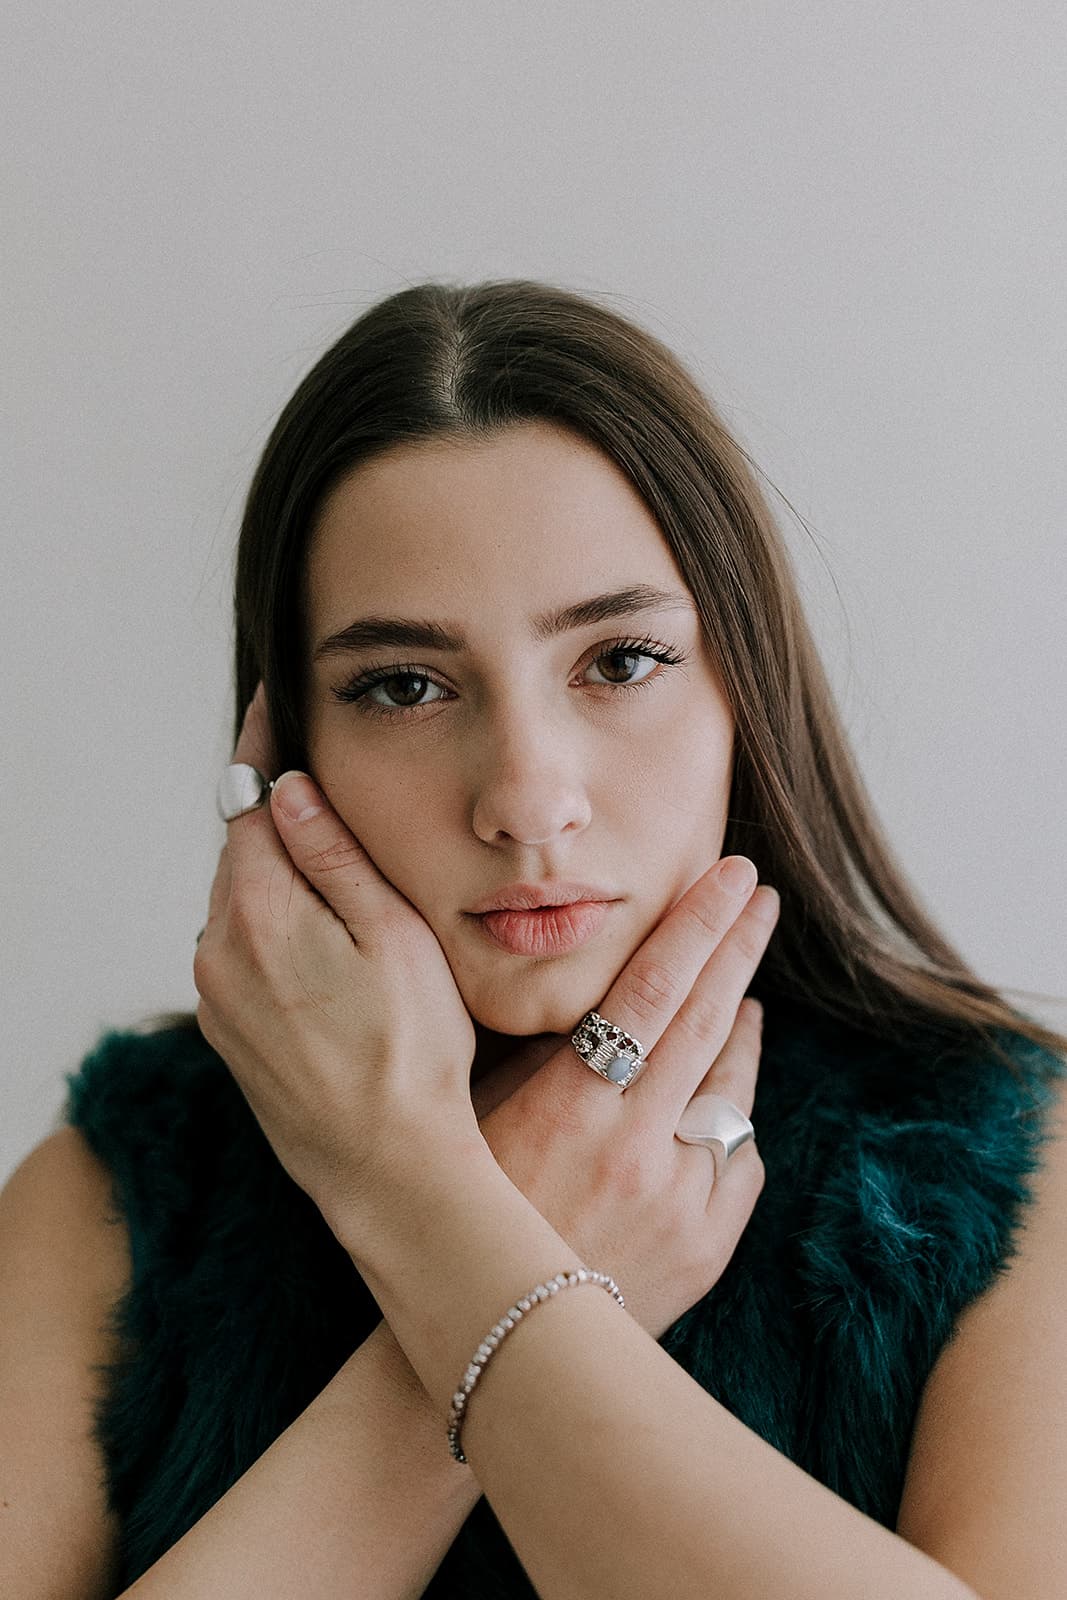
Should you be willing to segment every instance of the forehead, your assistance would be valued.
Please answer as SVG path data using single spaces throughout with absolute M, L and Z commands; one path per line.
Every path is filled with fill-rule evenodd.
M 656 584 L 685 589 L 684 581 L 655 518 L 626 476 L 601 450 L 571 431 L 540 421 L 520 424 L 479 440 L 432 440 L 400 445 L 354 469 L 325 500 L 310 545 L 306 574 L 309 619 L 316 629 L 335 627 L 350 610 L 418 609 L 431 614 L 466 614 L 492 606 L 523 617 L 620 584 Z

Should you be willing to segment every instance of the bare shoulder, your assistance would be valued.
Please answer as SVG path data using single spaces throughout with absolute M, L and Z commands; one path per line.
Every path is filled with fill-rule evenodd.
M 1034 1200 L 1024 1213 L 1016 1254 L 988 1290 L 962 1314 L 953 1340 L 944 1348 L 926 1384 L 914 1432 L 897 1532 L 969 1584 L 985 1600 L 1057 1600 L 1067 1593 L 1067 1295 L 1067 1088 L 1060 1082 L 1046 1117 L 1050 1138 L 1041 1151 L 1041 1167 L 1031 1180 Z
M 84 1325 L 106 1312 L 129 1285 L 130 1249 L 126 1223 L 113 1207 L 111 1175 L 78 1128 L 66 1126 L 50 1134 L 27 1155 L 0 1192 L 0 1253 L 6 1272 L 17 1269 L 22 1287 L 32 1285 Z
M 118 1531 L 107 1511 L 103 1459 L 92 1435 L 92 1411 L 102 1380 L 96 1368 L 116 1355 L 108 1315 L 129 1284 L 130 1256 L 126 1226 L 113 1210 L 110 1174 L 77 1129 L 67 1126 L 49 1135 L 26 1156 L 0 1191 L 0 1425 L 5 1441 L 0 1460 L 0 1591 L 29 1599 L 64 1593 L 76 1600 L 93 1600 L 109 1592 Z

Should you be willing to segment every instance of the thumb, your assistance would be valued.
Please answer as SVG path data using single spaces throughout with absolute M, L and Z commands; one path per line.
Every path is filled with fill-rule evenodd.
M 396 894 L 310 777 L 296 770 L 284 773 L 273 785 L 270 803 L 275 824 L 294 865 L 348 927 L 354 938 L 369 912 L 384 910 L 387 898 Z

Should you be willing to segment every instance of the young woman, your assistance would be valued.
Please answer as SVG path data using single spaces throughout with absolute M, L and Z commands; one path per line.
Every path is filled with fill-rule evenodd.
M 65 1127 L 26 1159 L 0 1201 L 0 1363 L 8 1530 L 0 1574 L 12 1596 L 421 1596 L 847 1598 L 1041 1600 L 1064 1591 L 1067 1150 L 1060 1124 L 1064 1039 L 1017 1012 L 970 971 L 913 898 L 874 820 L 802 614 L 786 551 L 742 451 L 673 356 L 641 330 L 592 302 L 528 281 L 408 288 L 367 312 L 319 361 L 282 412 L 255 475 L 241 533 L 236 588 L 237 749 L 219 792 L 228 831 L 195 959 L 198 1016 L 106 1037 L 71 1080 Z

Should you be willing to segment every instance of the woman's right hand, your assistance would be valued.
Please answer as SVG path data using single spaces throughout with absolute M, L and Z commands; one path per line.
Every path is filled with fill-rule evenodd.
M 764 1166 L 752 1139 L 740 1146 L 716 1180 L 721 1154 L 673 1137 L 692 1094 L 714 1090 L 751 1116 L 761 1048 L 761 1011 L 757 1002 L 743 998 L 775 926 L 779 904 L 774 890 L 730 892 L 717 862 L 671 909 L 638 949 L 596 1010 L 643 1042 L 649 1058 L 641 1075 L 622 1094 L 581 1062 L 569 1040 L 480 1120 L 480 1131 L 507 1176 L 592 1268 L 615 1276 L 633 1316 L 657 1339 L 718 1281 L 733 1253 L 764 1185 Z M 761 906 L 770 907 L 769 922 L 756 915 Z

